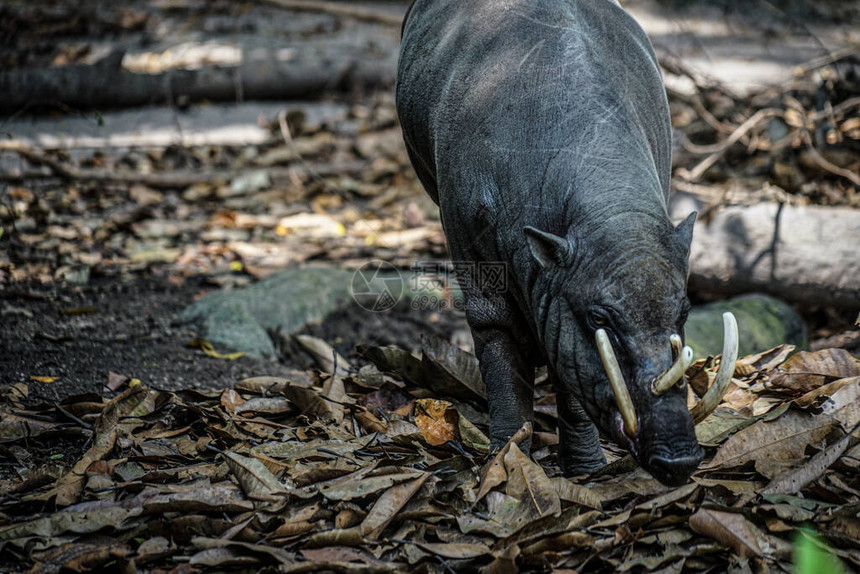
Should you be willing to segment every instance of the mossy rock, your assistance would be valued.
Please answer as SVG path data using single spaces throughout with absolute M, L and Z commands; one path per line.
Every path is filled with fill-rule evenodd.
M 254 357 L 273 359 L 278 353 L 268 332 L 277 330 L 289 334 L 297 332 L 310 322 L 321 321 L 330 313 L 350 300 L 350 282 L 354 272 L 320 265 L 286 270 L 272 275 L 248 287 L 227 291 L 217 291 L 207 295 L 187 308 L 180 316 L 180 322 L 193 325 L 198 331 L 198 336 L 221 348 L 243 351 Z
M 691 311 L 685 328 L 686 344 L 693 348 L 696 358 L 722 353 L 723 325 L 722 314 L 729 310 L 737 318 L 739 335 L 739 357 L 763 351 L 785 343 L 796 345 L 800 349 L 806 348 L 808 344 L 806 327 L 802 318 L 792 307 L 780 300 L 770 296 L 761 294 L 752 294 L 695 307 Z

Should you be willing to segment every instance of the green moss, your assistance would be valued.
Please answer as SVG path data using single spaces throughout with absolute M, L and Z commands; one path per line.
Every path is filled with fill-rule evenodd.
M 784 343 L 796 345 L 800 349 L 806 348 L 808 344 L 805 324 L 799 314 L 792 307 L 777 299 L 763 294 L 752 294 L 696 307 L 691 311 L 685 330 L 687 344 L 692 347 L 697 357 L 721 353 L 722 349 L 723 327 L 722 314 L 729 310 L 737 318 L 739 334 L 739 357 L 765 350 Z

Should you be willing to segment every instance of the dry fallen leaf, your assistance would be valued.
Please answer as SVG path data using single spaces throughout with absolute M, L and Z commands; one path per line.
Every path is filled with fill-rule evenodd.
M 228 465 L 248 498 L 259 500 L 281 500 L 287 492 L 286 486 L 277 479 L 261 460 L 255 458 L 251 458 L 231 452 L 224 452 L 223 455 Z
M 511 443 L 508 451 L 504 458 L 504 463 L 507 473 L 506 494 L 512 497 L 528 503 L 537 517 L 541 517 L 558 512 L 561 508 L 559 497 L 553 484 L 546 475 L 543 469 L 522 452 L 515 443 Z
M 421 487 L 430 475 L 423 472 L 419 477 L 391 488 L 383 493 L 373 506 L 360 526 L 360 531 L 363 536 L 372 539 L 377 538 L 388 524 L 409 501 Z
M 832 380 L 860 376 L 860 361 L 843 349 L 826 349 L 816 352 L 810 352 L 800 351 L 781 364 L 770 377 L 769 386 L 776 389 L 782 389 L 797 393 L 803 393 L 819 387 L 823 384 Z
M 750 461 L 780 461 L 802 459 L 807 445 L 820 443 L 831 430 L 836 421 L 831 417 L 817 417 L 801 412 L 790 410 L 774 421 L 760 421 L 738 432 L 725 442 L 711 461 L 700 468 L 705 470 L 740 466 Z
M 553 477 L 550 480 L 558 495 L 561 500 L 581 505 L 600 510 L 602 506 L 600 499 L 594 491 L 585 486 L 579 485 L 564 477 Z
M 435 446 L 441 445 L 456 440 L 457 432 L 457 413 L 451 407 L 451 403 L 442 400 L 430 399 L 417 399 L 415 403 L 415 408 L 414 420 L 428 444 Z
M 826 470 L 832 464 L 842 456 L 848 446 L 851 438 L 851 434 L 847 434 L 839 440 L 813 456 L 808 462 L 797 468 L 775 478 L 762 490 L 762 494 L 795 494 L 811 482 L 819 478 Z
M 732 513 L 701 508 L 689 518 L 689 524 L 693 531 L 710 537 L 727 547 L 735 551 L 742 558 L 751 556 L 762 557 L 763 554 L 750 524 L 741 514 Z
M 481 483 L 476 498 L 476 502 L 481 500 L 485 496 L 495 487 L 505 482 L 507 475 L 504 459 L 513 444 L 520 444 L 531 437 L 532 429 L 531 423 L 526 423 L 486 465 L 482 473 Z

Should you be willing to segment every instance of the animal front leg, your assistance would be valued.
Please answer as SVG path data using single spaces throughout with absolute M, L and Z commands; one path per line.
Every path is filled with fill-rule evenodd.
M 525 358 L 521 345 L 515 344 L 513 337 L 503 330 L 482 328 L 473 326 L 472 331 L 483 380 L 485 384 L 490 413 L 490 430 L 491 450 L 501 448 L 524 423 L 533 421 L 534 407 L 534 366 Z M 530 440 L 520 445 L 521 450 L 527 453 L 530 447 Z
M 598 430 L 576 398 L 568 391 L 560 390 L 560 385 L 556 383 L 556 399 L 558 411 L 558 426 L 559 440 L 558 461 L 564 475 L 569 476 L 592 473 L 606 465 L 606 459 L 599 442 Z

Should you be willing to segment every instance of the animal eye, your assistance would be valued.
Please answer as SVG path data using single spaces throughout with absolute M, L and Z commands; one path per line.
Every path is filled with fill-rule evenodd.
M 599 310 L 591 310 L 588 315 L 588 321 L 589 325 L 593 330 L 602 329 L 607 329 L 612 325 L 607 315 L 603 312 Z

